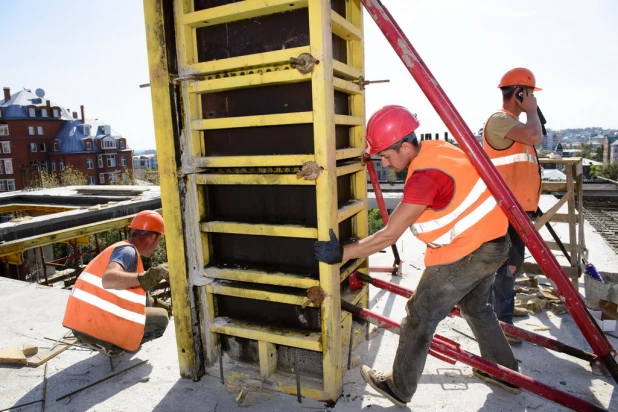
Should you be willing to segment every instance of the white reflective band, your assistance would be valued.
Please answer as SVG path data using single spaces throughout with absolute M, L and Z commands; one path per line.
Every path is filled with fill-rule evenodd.
M 514 163 L 521 162 L 530 162 L 538 165 L 538 161 L 536 156 L 524 153 L 519 154 L 511 155 L 492 159 L 492 163 L 496 166 L 501 166 Z
M 482 179 L 479 178 L 475 184 L 471 191 L 461 204 L 452 212 L 440 218 L 430 221 L 420 223 L 416 223 L 410 226 L 411 231 L 416 235 L 436 230 L 441 228 L 449 224 L 459 217 L 464 212 L 475 202 L 479 199 L 482 194 L 488 189 Z
M 107 289 L 103 288 L 102 283 L 102 279 L 99 277 L 87 272 L 83 272 L 78 278 L 86 282 L 102 289 L 117 296 L 122 299 L 126 300 L 130 302 L 141 304 L 145 304 L 146 295 L 141 295 L 127 290 L 117 289 Z
M 490 196 L 470 214 L 466 216 L 454 225 L 452 229 L 433 242 L 431 244 L 442 246 L 451 243 L 456 237 L 480 221 L 484 217 L 494 209 L 497 204 L 494 197 Z
M 133 322 L 144 325 L 145 323 L 145 315 L 139 314 L 122 308 L 96 296 L 82 290 L 74 288 L 72 296 L 75 298 L 97 307 L 109 313 Z

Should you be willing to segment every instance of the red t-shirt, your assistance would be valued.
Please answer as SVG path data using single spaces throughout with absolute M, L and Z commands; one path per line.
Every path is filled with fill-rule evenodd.
M 426 205 L 433 210 L 440 210 L 446 207 L 450 202 L 454 194 L 454 180 L 449 176 L 441 171 L 433 169 L 415 171 L 407 181 L 404 187 L 402 200 L 404 203 Z

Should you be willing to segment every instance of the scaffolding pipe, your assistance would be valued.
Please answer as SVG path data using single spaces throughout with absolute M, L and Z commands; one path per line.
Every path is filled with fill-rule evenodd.
M 524 211 L 464 121 L 396 22 L 379 0 L 360 0 L 363 4 L 434 108 L 469 159 L 491 192 L 543 271 L 557 286 L 561 299 L 596 355 L 600 357 L 616 382 L 618 382 L 618 364 L 615 359 L 616 351 L 598 327 L 585 307 L 584 302 L 539 234 L 531 223 Z

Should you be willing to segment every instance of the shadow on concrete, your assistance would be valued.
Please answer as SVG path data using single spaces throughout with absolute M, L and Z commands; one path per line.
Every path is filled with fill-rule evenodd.
M 114 360 L 114 371 L 112 371 L 109 358 L 101 354 L 97 353 L 51 375 L 48 370 L 46 389 L 46 411 L 81 411 L 88 410 L 132 386 L 139 383 L 141 378 L 149 375 L 152 369 L 151 365 L 147 363 L 86 389 L 59 401 L 56 399 L 129 367 L 140 362 L 139 358 L 131 359 L 128 353 Z M 43 391 L 43 378 L 40 383 L 13 404 L 18 405 L 42 399 Z M 29 406 L 27 410 L 41 410 L 41 403 Z M 38 367 L 43 377 L 44 365 Z

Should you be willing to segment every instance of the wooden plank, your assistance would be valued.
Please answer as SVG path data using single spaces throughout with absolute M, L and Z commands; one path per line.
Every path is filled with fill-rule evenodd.
M 522 267 L 521 272 L 529 274 L 544 274 L 539 265 L 534 263 L 525 262 Z M 573 279 L 577 279 L 581 273 L 581 272 L 579 267 L 563 266 L 562 267 L 563 270 L 569 278 Z
M 73 337 L 71 338 L 64 338 L 63 340 L 70 343 L 58 343 L 52 350 L 40 353 L 32 357 L 27 360 L 27 365 L 37 367 L 45 363 L 71 347 L 72 346 L 77 343 L 77 339 Z
M 267 380 L 276 372 L 277 366 L 277 358 L 276 345 L 271 343 L 262 341 L 258 341 L 259 354 L 260 364 L 260 374 L 262 378 Z
M 567 183 L 565 182 L 542 182 L 542 192 L 566 192 L 567 190 Z
M 566 202 L 573 196 L 573 192 L 569 191 L 550 209 L 545 212 L 535 223 L 535 228 L 537 231 L 547 223 Z

